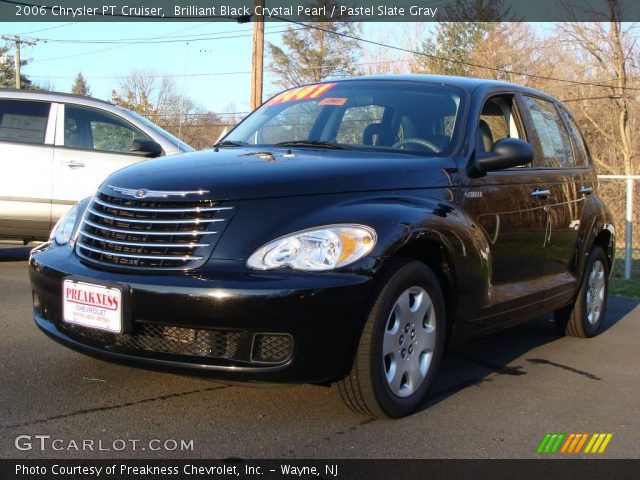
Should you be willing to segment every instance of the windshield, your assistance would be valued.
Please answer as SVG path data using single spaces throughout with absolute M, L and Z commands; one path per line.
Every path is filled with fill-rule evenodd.
M 449 153 L 457 136 L 458 113 L 461 109 L 461 93 L 452 87 L 421 82 L 381 80 L 355 80 L 351 81 L 320 83 L 288 90 L 274 97 L 258 109 L 223 139 L 221 146 L 248 145 L 326 148 L 371 149 L 433 155 L 443 155 Z
M 145 117 L 144 117 L 133 111 L 129 111 L 135 118 L 153 130 L 158 134 L 165 138 L 174 145 L 182 152 L 191 152 L 195 150 L 190 146 L 171 134 L 162 128 Z

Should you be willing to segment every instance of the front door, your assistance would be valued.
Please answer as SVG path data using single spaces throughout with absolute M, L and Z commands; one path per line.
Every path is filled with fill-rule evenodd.
M 123 120 L 107 112 L 82 106 L 67 104 L 64 108 L 64 120 L 59 122 L 59 132 L 56 139 L 56 145 L 53 167 L 53 218 L 58 218 L 74 203 L 94 194 L 98 187 L 108 175 L 124 167 L 142 161 L 144 157 L 129 153 L 132 141 L 137 138 L 148 138 L 147 135 Z
M 530 304 L 543 298 L 538 283 L 543 272 L 544 252 L 548 226 L 547 211 L 548 195 L 538 193 L 544 183 L 540 173 L 529 167 L 518 167 L 490 173 L 485 176 L 469 180 L 463 191 L 463 209 L 472 216 L 484 235 L 489 246 L 488 263 L 491 267 L 489 294 L 476 321 L 483 323 L 494 323 L 500 315 L 510 312 L 524 304 Z M 489 152 L 496 141 L 506 137 L 527 139 L 522 124 L 514 96 L 493 96 L 485 102 L 479 119 L 476 152 Z

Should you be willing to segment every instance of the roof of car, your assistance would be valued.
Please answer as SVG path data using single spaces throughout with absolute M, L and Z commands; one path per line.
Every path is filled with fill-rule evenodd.
M 384 80 L 407 81 L 418 81 L 448 85 L 454 86 L 471 93 L 479 87 L 503 87 L 514 90 L 533 93 L 547 97 L 550 96 L 542 92 L 519 84 L 491 79 L 468 77 L 440 75 L 422 74 L 387 74 L 383 75 L 375 75 L 355 77 L 340 79 L 340 81 L 361 80 Z
M 8 88 L 0 88 L 0 96 L 21 99 L 44 100 L 66 102 L 72 99 L 75 101 L 98 103 L 104 105 L 115 106 L 111 103 L 103 100 L 88 96 L 78 95 L 68 93 L 39 90 L 32 90 Z

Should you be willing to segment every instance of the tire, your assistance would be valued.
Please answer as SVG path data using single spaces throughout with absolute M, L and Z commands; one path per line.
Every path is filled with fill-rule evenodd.
M 390 417 L 397 418 L 411 414 L 420 406 L 433 382 L 444 350 L 445 330 L 445 303 L 438 279 L 431 269 L 419 261 L 398 259 L 382 281 L 383 286 L 369 314 L 361 335 L 350 373 L 338 383 L 338 389 L 344 402 L 354 411 L 374 417 Z
M 574 337 L 588 338 L 596 335 L 602 330 L 607 302 L 609 268 L 607 256 L 601 247 L 595 245 L 591 251 L 586 263 L 583 276 L 577 296 L 572 304 L 555 312 L 555 322 L 560 333 Z

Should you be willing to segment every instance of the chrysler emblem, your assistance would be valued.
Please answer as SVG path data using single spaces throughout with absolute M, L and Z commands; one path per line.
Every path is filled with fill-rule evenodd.
M 188 195 L 203 195 L 210 192 L 207 190 L 183 191 L 159 191 L 143 189 L 132 189 L 124 188 L 108 185 L 109 188 L 121 194 L 131 196 L 139 199 L 152 197 L 159 198 L 165 198 L 172 196 L 184 197 Z

